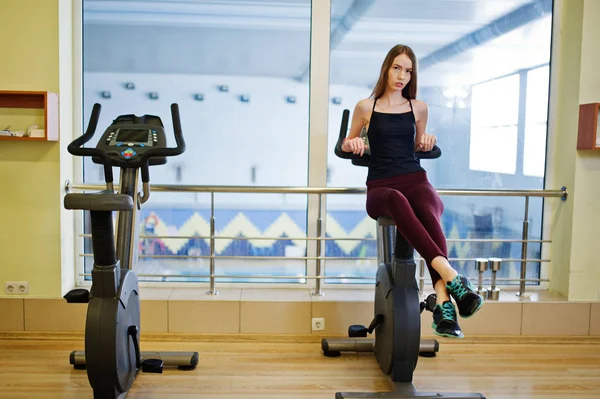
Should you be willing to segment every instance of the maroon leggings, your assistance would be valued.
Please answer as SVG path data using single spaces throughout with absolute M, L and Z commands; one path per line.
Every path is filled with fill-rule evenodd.
M 376 219 L 381 216 L 391 216 L 394 220 L 398 231 L 415 249 L 425 260 L 434 286 L 441 278 L 438 272 L 431 266 L 431 262 L 435 257 L 440 256 L 447 258 L 447 251 L 446 240 L 441 227 L 440 220 L 444 207 L 439 195 L 427 179 L 426 172 L 422 171 L 393 177 L 368 181 L 367 190 L 366 211 L 371 218 Z

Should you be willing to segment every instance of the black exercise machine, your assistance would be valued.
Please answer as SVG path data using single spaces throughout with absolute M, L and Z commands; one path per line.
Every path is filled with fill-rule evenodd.
M 439 349 L 439 343 L 435 340 L 421 340 L 421 323 L 420 314 L 426 309 L 433 312 L 436 302 L 435 294 L 431 294 L 426 300 L 420 302 L 420 295 L 416 277 L 416 265 L 414 259 L 414 248 L 397 231 L 394 221 L 391 217 L 384 216 L 377 219 L 378 268 L 376 275 L 374 310 L 375 317 L 369 326 L 355 325 L 349 327 L 349 338 L 329 339 L 322 339 L 322 350 L 325 356 L 331 357 L 340 356 L 342 352 L 373 352 L 382 371 L 389 376 L 396 386 L 396 390 L 392 392 L 337 392 L 335 399 L 358 398 L 392 398 L 396 399 L 411 398 L 437 399 L 442 398 L 469 399 L 477 398 L 485 399 L 484 395 L 477 393 L 430 393 L 418 392 L 412 382 L 419 355 L 430 357 L 435 356 Z M 334 152 L 339 157 L 350 160 L 355 166 L 369 166 L 370 152 L 367 148 L 363 156 L 342 151 L 341 147 L 347 133 L 350 112 L 346 108 L 343 112 L 340 132 Z M 419 159 L 433 159 L 441 156 L 441 150 L 435 145 L 431 152 L 416 152 Z M 375 339 L 365 339 L 366 335 L 375 333 Z
M 93 390 L 94 399 L 124 399 L 139 371 L 155 373 L 162 373 L 164 366 L 176 366 L 180 369 L 193 370 L 198 363 L 198 352 L 141 352 L 140 347 L 140 304 L 138 279 L 132 268 L 137 258 L 137 212 L 150 196 L 149 165 L 166 164 L 166 157 L 179 155 L 185 151 L 185 147 L 177 104 L 172 104 L 171 109 L 176 147 L 167 149 L 163 123 L 159 117 L 151 115 L 122 115 L 117 117 L 100 138 L 95 148 L 82 148 L 84 144 L 93 138 L 102 107 L 95 103 L 86 133 L 69 144 L 68 151 L 76 156 L 91 156 L 94 162 L 104 166 L 106 190 L 94 193 L 68 193 L 63 200 L 66 209 L 90 211 L 92 241 L 94 261 L 91 290 L 75 289 L 64 295 L 68 303 L 88 303 L 85 330 L 85 351 L 75 351 L 70 354 L 70 362 L 76 369 L 87 369 L 88 379 Z M 114 192 L 112 166 L 121 167 L 119 194 Z M 140 169 L 143 186 L 143 196 L 138 194 L 138 180 Z M 117 211 L 116 246 L 112 214 Z

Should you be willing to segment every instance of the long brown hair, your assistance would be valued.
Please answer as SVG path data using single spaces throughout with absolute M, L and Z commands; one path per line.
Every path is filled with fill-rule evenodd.
M 372 99 L 378 99 L 384 94 L 388 80 L 388 73 L 395 58 L 402 54 L 406 54 L 410 59 L 412 63 L 412 68 L 411 79 L 404 89 L 402 91 L 403 96 L 408 99 L 415 99 L 417 92 L 417 62 L 416 57 L 412 49 L 408 46 L 398 44 L 389 51 L 384 60 L 381 67 L 380 75 L 371 95 Z

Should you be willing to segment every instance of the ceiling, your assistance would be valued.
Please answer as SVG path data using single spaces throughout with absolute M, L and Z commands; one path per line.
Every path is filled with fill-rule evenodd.
M 100 72 L 199 74 L 278 77 L 302 80 L 306 78 L 309 65 L 311 0 L 224 0 L 220 1 L 184 0 L 122 0 L 118 1 L 84 0 L 84 70 Z M 551 36 L 550 0 L 331 0 L 331 30 L 330 83 L 335 84 L 370 86 L 376 78 L 382 61 L 389 48 L 398 43 L 408 44 L 414 49 L 419 60 L 419 85 L 451 86 L 471 84 L 548 62 Z M 511 17 L 491 23 L 511 13 Z

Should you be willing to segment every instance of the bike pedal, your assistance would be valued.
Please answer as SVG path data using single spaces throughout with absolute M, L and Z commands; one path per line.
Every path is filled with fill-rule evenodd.
M 348 330 L 348 336 L 351 337 L 367 337 L 368 331 L 368 330 L 365 326 L 361 325 L 351 325 Z
M 89 303 L 89 298 L 90 294 L 88 290 L 84 289 L 73 289 L 63 296 L 64 299 L 66 299 L 67 303 Z
M 437 298 L 436 294 L 433 293 L 429 295 L 424 302 L 425 304 L 425 309 L 431 312 L 433 312 L 436 306 L 437 302 Z
M 159 359 L 147 359 L 149 360 L 144 360 L 142 363 L 142 372 L 155 373 L 162 373 L 163 371 L 164 365 L 164 361 L 163 361 Z

